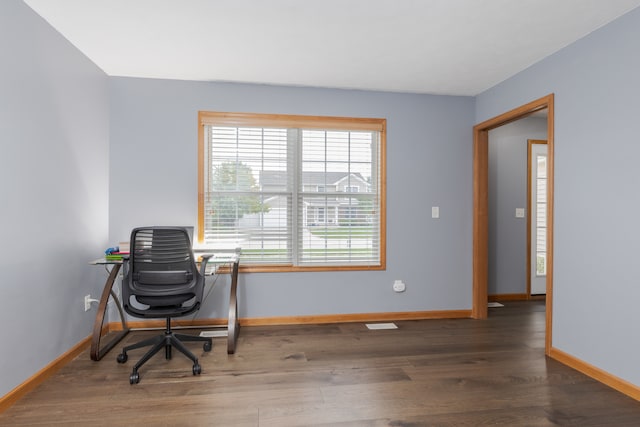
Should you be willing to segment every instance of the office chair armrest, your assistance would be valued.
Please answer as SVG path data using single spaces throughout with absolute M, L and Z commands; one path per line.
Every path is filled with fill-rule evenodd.
M 199 257 L 201 257 L 200 272 L 203 277 L 205 277 L 206 267 L 209 260 L 213 255 L 214 254 L 204 254 Z

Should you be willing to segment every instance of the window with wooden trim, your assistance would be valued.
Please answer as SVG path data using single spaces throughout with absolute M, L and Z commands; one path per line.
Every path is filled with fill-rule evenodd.
M 204 246 L 238 246 L 242 248 L 242 266 L 253 271 L 356 270 L 385 268 L 385 137 L 386 119 L 380 119 L 207 112 L 199 112 L 199 153 L 198 242 Z

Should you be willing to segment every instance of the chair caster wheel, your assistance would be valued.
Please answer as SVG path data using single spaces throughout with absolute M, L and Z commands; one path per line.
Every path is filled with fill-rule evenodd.
M 193 375 L 197 375 L 201 374 L 201 367 L 198 363 L 194 363 L 192 371 L 193 371 Z
M 130 376 L 130 384 L 135 384 L 139 383 L 140 379 L 139 373 L 136 371 L 137 372 L 132 372 Z
M 212 350 L 212 343 L 210 342 L 205 342 L 203 346 L 203 350 L 206 352 L 208 352 Z
M 123 363 L 127 362 L 128 358 L 128 356 L 126 353 L 122 353 L 117 356 L 117 362 L 122 364 Z

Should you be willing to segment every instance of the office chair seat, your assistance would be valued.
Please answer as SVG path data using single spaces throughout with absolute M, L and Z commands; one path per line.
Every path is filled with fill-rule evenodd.
M 135 349 L 152 346 L 135 365 L 130 376 L 130 385 L 140 382 L 139 368 L 164 347 L 166 359 L 171 359 L 173 347 L 193 361 L 192 375 L 199 375 L 202 369 L 197 357 L 182 343 L 192 341 L 203 342 L 203 350 L 207 352 L 212 350 L 212 338 L 174 333 L 171 329 L 171 318 L 189 315 L 198 310 L 202 302 L 206 264 L 210 256 L 203 256 L 200 269 L 197 268 L 188 231 L 182 227 L 139 227 L 132 230 L 130 244 L 130 257 L 124 261 L 124 271 L 122 283 L 123 306 L 126 312 L 139 318 L 166 318 L 165 333 L 125 347 L 117 357 L 117 363 L 126 363 L 128 359 L 128 352 Z

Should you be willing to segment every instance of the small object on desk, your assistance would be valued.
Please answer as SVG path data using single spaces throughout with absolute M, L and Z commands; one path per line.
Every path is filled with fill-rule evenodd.
M 125 257 L 129 255 L 128 246 L 128 244 L 125 251 L 125 249 L 121 250 L 119 246 L 111 247 L 105 250 L 105 260 L 109 260 L 113 261 L 116 260 L 121 260 Z
M 108 255 L 117 252 L 121 251 L 120 250 L 119 246 L 114 246 L 116 247 L 110 247 L 105 250 L 105 255 Z
M 108 254 L 105 254 L 105 260 L 121 260 L 125 257 L 128 257 L 130 253 L 126 252 L 112 252 Z

